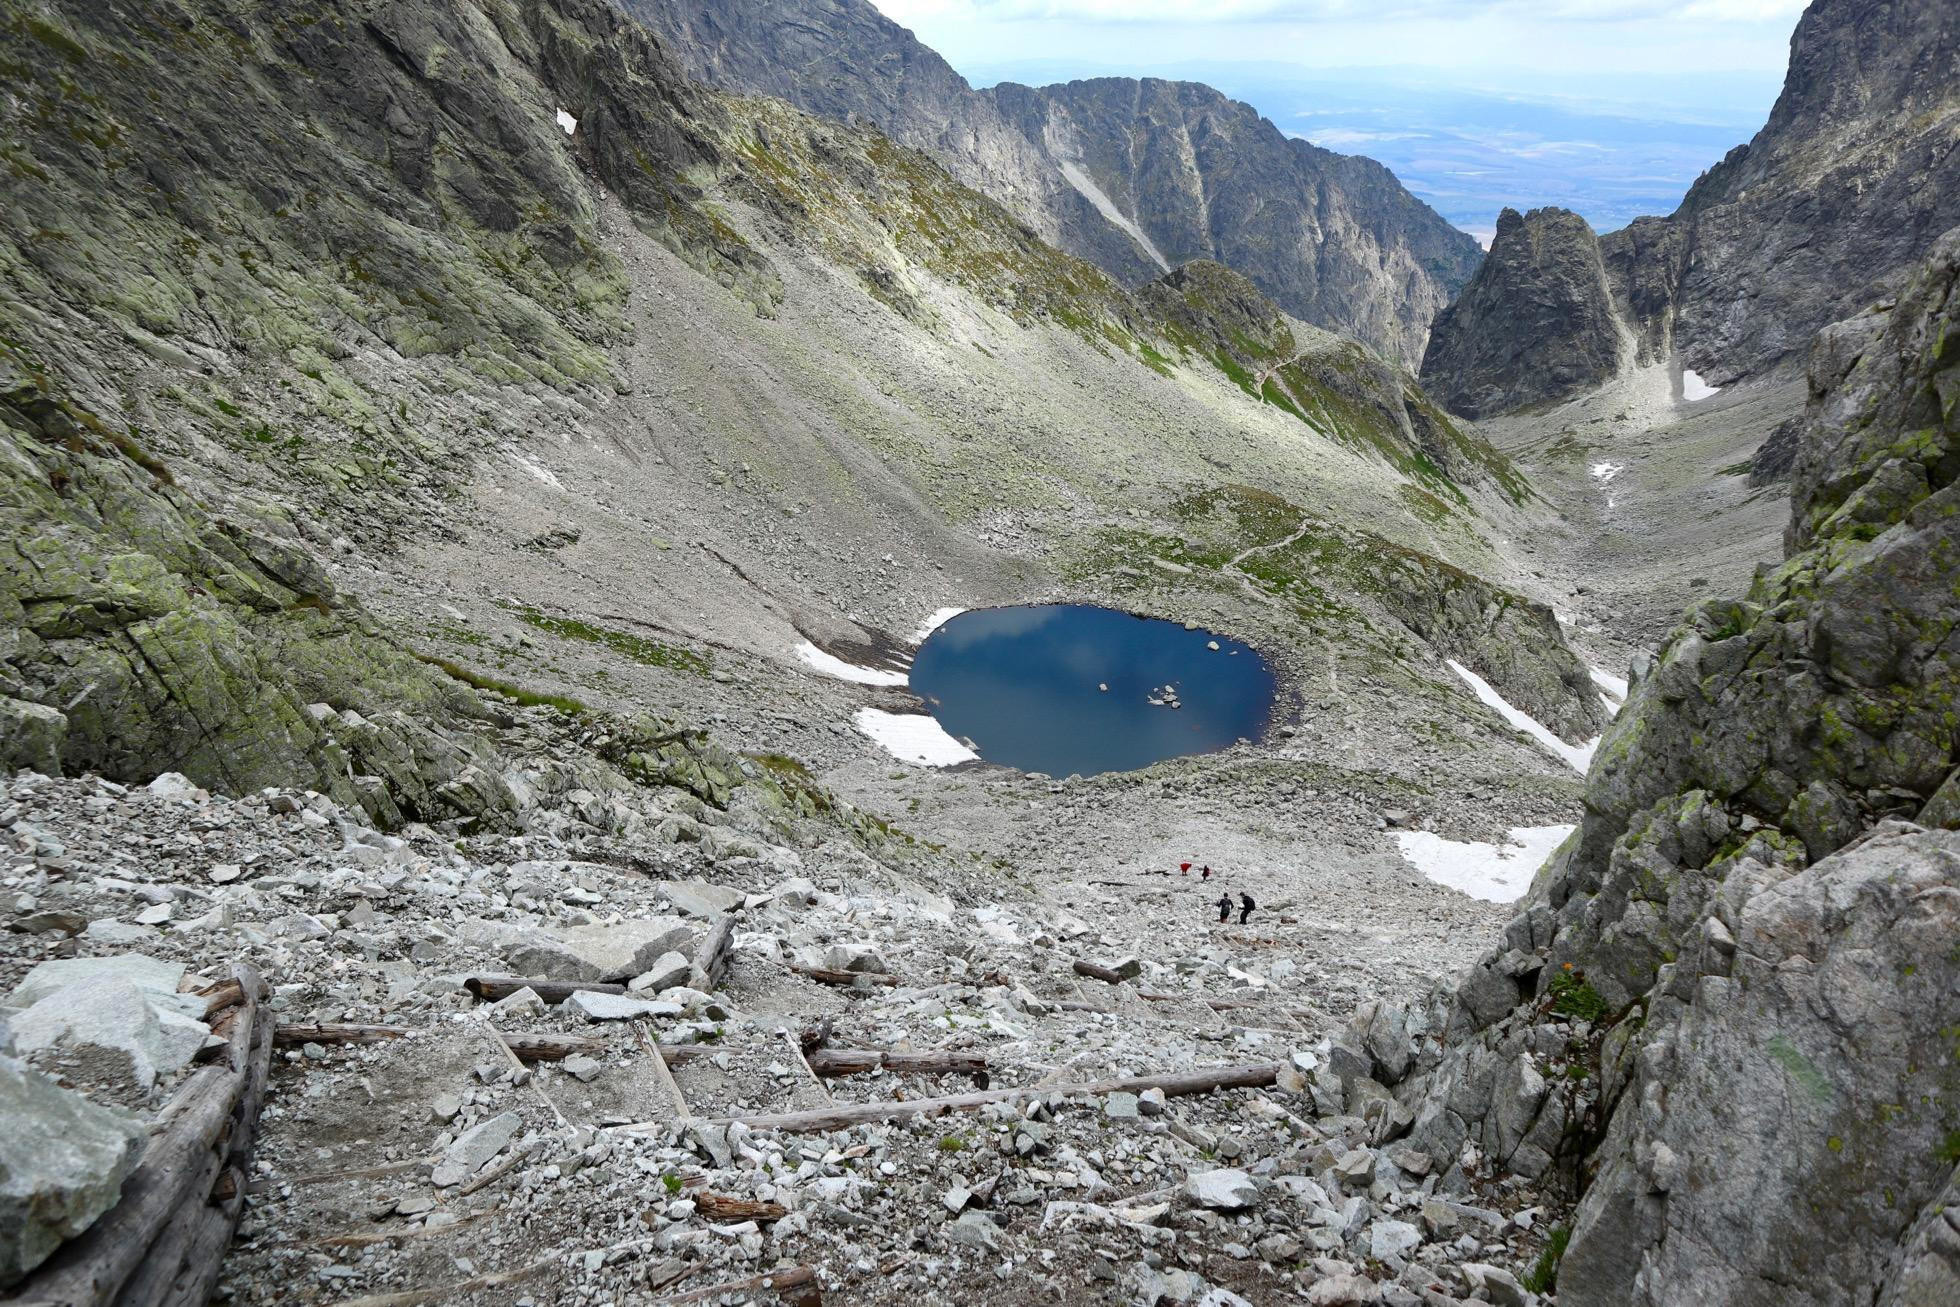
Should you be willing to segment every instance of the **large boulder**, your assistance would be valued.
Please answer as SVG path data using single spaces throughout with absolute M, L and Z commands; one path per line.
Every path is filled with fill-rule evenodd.
M 616 923 L 526 931 L 508 947 L 506 955 L 513 970 L 525 976 L 571 982 L 624 981 L 648 971 L 663 954 L 677 950 L 685 951 L 696 933 L 692 925 L 678 916 L 627 919 Z
M 188 1066 L 211 1032 L 200 1019 L 205 1001 L 197 996 L 159 993 L 112 974 L 101 974 L 73 983 L 40 998 L 33 1006 L 11 1018 L 10 1027 L 15 1051 L 24 1054 L 47 1052 L 88 1071 L 91 1076 L 106 1075 L 148 1091 L 159 1076 Z
M 1960 985 L 1960 833 L 1893 824 L 1808 869 L 1765 886 L 1759 865 L 1738 864 L 1724 890 L 1747 897 L 1735 914 L 1733 949 L 1702 949 L 1693 980 L 1677 974 L 1672 996 L 1657 1001 L 1623 1101 L 1596 1156 L 1601 1168 L 1578 1211 L 1558 1282 L 1562 1307 L 1674 1304 L 1689 1284 L 1700 1301 L 1792 1307 L 1872 1301 L 1915 1220 L 1950 1182 L 1960 1161 L 1960 1056 L 1954 999 Z
M 11 1058 L 0 1058 L 0 1173 L 0 1289 L 12 1285 L 48 1257 L 65 1240 L 81 1233 L 119 1200 L 123 1180 L 135 1166 L 148 1134 L 141 1123 L 58 1086 L 54 1081 Z

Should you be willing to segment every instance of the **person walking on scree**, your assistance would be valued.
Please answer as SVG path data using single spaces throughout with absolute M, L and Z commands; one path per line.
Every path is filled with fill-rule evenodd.
M 1256 905 L 1250 895 L 1242 892 L 1240 896 L 1241 904 L 1241 912 L 1239 920 L 1239 924 L 1243 925 L 1247 923 L 1250 914 L 1254 909 Z
M 1231 901 L 1229 894 L 1222 894 L 1217 903 L 1219 910 L 1218 922 L 1223 923 L 1230 921 Z

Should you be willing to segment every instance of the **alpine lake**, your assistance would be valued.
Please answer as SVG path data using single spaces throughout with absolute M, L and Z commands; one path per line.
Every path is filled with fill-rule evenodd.
M 910 684 L 948 735 L 965 740 L 985 761 L 1057 777 L 1137 769 L 1165 759 L 1226 749 L 1241 740 L 1257 741 L 1267 729 L 1276 692 L 1276 678 L 1265 660 L 1250 647 L 1204 630 L 1091 605 L 1049 604 L 971 610 L 945 621 L 916 650 Z

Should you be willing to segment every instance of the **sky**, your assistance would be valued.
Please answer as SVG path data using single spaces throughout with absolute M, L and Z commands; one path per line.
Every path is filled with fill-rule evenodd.
M 1697 175 L 1760 128 L 1779 89 L 1802 0 L 1121 0 L 872 0 L 888 16 L 910 28 L 977 86 L 1008 80 L 1039 84 L 1097 75 L 1154 75 L 1204 81 L 1248 102 L 1285 131 L 1337 151 L 1375 156 L 1456 225 L 1486 238 L 1499 207 L 1556 203 L 1579 210 L 1603 232 L 1642 214 L 1670 212 Z

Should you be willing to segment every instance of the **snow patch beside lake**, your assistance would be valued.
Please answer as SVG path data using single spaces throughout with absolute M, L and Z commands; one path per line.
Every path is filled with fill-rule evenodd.
M 841 680 L 873 686 L 904 686 L 910 679 L 906 673 L 876 668 L 870 668 L 848 663 L 822 650 L 809 641 L 804 641 L 795 646 L 795 653 L 802 662 L 818 671 Z
M 941 767 L 978 759 L 977 753 L 946 732 L 935 719 L 928 715 L 891 713 L 872 708 L 862 708 L 853 717 L 854 725 L 892 755 L 901 759 L 929 766 Z
M 1568 743 L 1538 721 L 1512 705 L 1478 675 L 1451 659 L 1447 665 L 1472 688 L 1479 700 L 1495 711 L 1509 724 L 1531 737 L 1547 750 L 1565 761 L 1583 776 L 1587 771 L 1598 742 L 1598 737 L 1579 746 Z
M 1505 904 L 1522 897 L 1540 868 L 1577 827 L 1566 824 L 1510 829 L 1504 844 L 1453 841 L 1427 831 L 1398 832 L 1396 838 L 1402 855 L 1429 880 L 1478 899 Z
M 942 625 L 969 610 L 957 607 L 945 607 L 936 610 L 928 616 L 914 634 L 913 641 L 915 645 L 921 643 Z
M 1691 403 L 1711 397 L 1719 393 L 1720 388 L 1707 384 L 1697 372 L 1691 369 L 1684 369 L 1682 375 L 1684 401 Z

